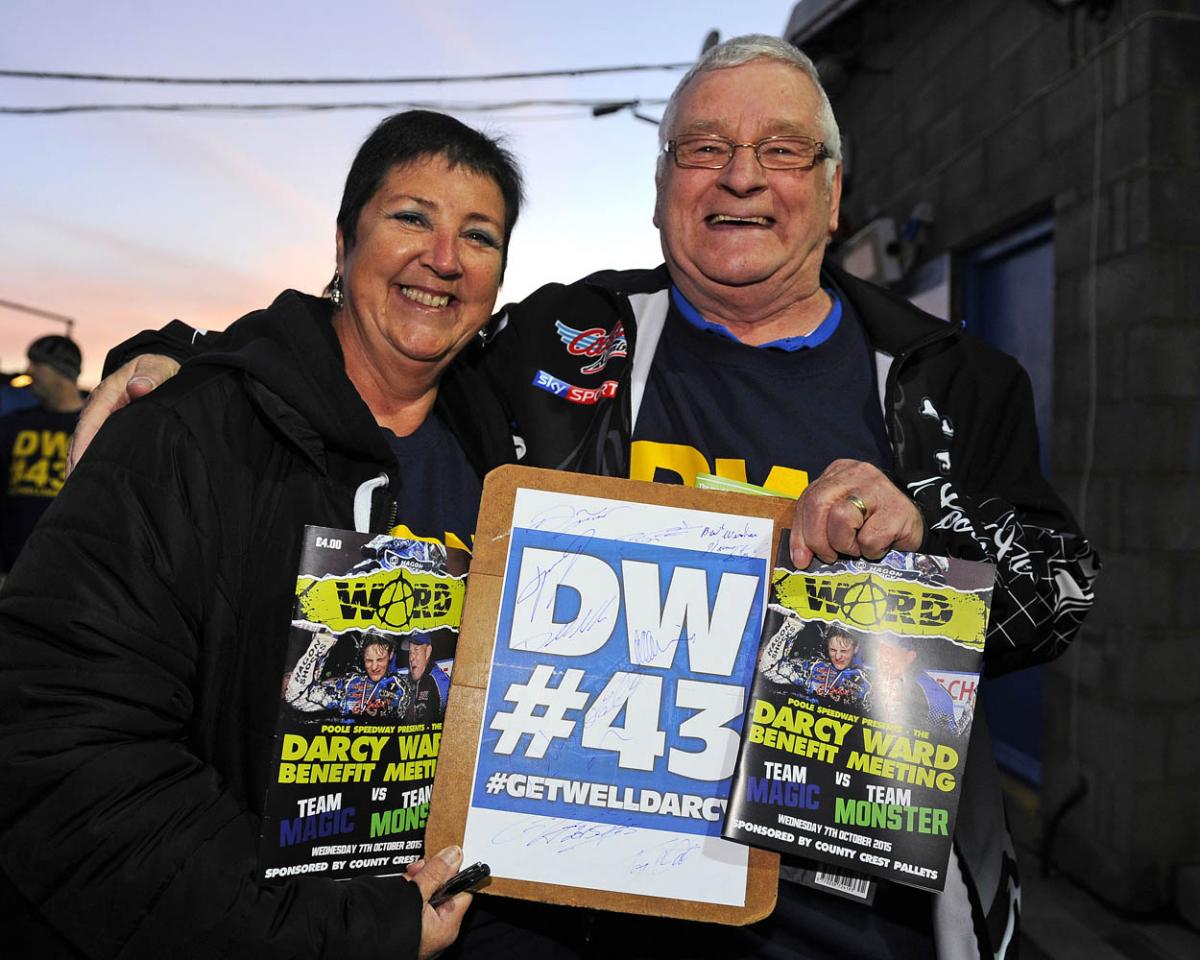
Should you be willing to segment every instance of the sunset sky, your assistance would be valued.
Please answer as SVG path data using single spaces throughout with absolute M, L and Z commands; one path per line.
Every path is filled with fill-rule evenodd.
M 107 347 L 142 328 L 179 317 L 199 327 L 217 328 L 268 302 L 286 286 L 318 293 L 333 271 L 335 216 L 347 167 L 358 145 L 387 108 L 319 112 L 0 114 L 4 156 L 0 162 L 0 298 L 72 317 L 85 359 L 83 383 L 94 384 Z M 636 2 L 575 3 L 457 0 L 432 3 L 360 2 L 336 11 L 330 3 L 210 0 L 202 5 L 115 0 L 107 3 L 5 0 L 0 18 L 0 69 L 201 77 L 436 76 L 694 61 L 707 32 L 781 34 L 794 2 Z M 543 282 L 571 280 L 600 267 L 655 266 L 661 257 L 651 219 L 656 128 L 625 113 L 594 119 L 586 107 L 541 107 L 489 113 L 451 111 L 466 122 L 508 137 L 526 172 L 529 200 L 517 227 L 501 302 L 522 297 Z M 161 86 L 0 77 L 0 108 L 126 103 L 388 102 L 470 102 L 524 99 L 651 99 L 668 97 L 682 70 L 575 78 L 398 86 L 268 87 Z M 0 306 L 0 369 L 19 369 L 29 340 L 63 326 Z M 662 106 L 647 105 L 642 112 L 658 117 Z

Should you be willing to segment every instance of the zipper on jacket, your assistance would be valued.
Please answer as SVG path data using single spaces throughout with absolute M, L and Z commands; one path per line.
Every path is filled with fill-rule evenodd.
M 895 400 L 896 386 L 900 370 L 917 352 L 934 343 L 960 332 L 960 328 L 948 322 L 945 329 L 936 331 L 907 346 L 901 353 L 894 355 L 888 371 L 885 387 L 885 397 L 889 406 L 885 411 L 885 426 L 888 431 L 890 444 L 894 447 L 898 416 Z
M 590 421 L 572 450 L 552 469 L 606 476 L 628 477 L 628 455 L 621 457 L 620 442 L 617 449 L 605 439 L 612 433 L 611 424 L 614 416 L 619 417 L 619 436 L 632 440 L 632 413 L 630 392 L 636 337 L 636 324 L 632 308 L 625 295 L 612 296 L 608 288 L 597 284 L 598 289 L 609 295 L 625 332 L 628 355 L 619 379 L 615 398 L 607 404 L 598 403 Z M 590 463 L 584 453 L 591 444 Z
M 387 473 L 381 472 L 360 484 L 355 491 L 353 502 L 353 516 L 355 530 L 360 533 L 385 532 L 393 526 L 397 510 L 396 499 L 391 500 L 390 521 L 382 531 L 375 530 L 371 520 L 376 514 L 374 507 L 376 491 L 389 489 L 392 480 Z

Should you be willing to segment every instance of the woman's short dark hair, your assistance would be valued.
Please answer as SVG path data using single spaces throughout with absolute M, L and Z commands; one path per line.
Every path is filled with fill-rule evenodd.
M 509 239 L 518 216 L 523 194 L 522 178 L 514 157 L 499 142 L 445 114 L 421 110 L 413 110 L 392 115 L 383 120 L 361 145 L 349 170 L 337 219 L 346 252 L 354 247 L 358 220 L 363 209 L 379 189 L 390 170 L 428 157 L 443 156 L 452 168 L 460 166 L 493 180 L 500 190 L 505 206 L 502 262 L 506 264 Z

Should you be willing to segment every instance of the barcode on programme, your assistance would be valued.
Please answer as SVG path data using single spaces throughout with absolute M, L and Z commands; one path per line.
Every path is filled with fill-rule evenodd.
M 813 877 L 814 883 L 863 899 L 868 896 L 870 888 L 870 880 L 865 876 L 846 870 L 835 868 L 816 870 Z

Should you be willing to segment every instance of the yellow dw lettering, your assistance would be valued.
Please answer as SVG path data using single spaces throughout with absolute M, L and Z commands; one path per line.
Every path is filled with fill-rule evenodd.
M 639 440 L 633 443 L 631 449 L 630 478 L 636 480 L 653 481 L 656 473 L 660 469 L 678 476 L 684 485 L 695 487 L 697 474 L 708 473 L 728 479 L 747 482 L 746 461 L 740 458 L 716 458 L 713 465 L 696 449 L 688 445 Z M 808 485 L 809 479 L 807 471 L 775 464 L 762 485 L 768 489 L 792 497 L 798 497 Z

